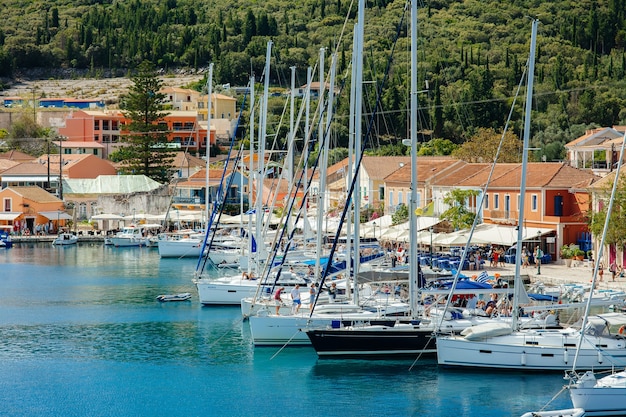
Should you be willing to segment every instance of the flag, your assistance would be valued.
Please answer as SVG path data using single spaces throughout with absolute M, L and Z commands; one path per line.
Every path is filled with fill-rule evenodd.
M 476 282 L 483 283 L 485 283 L 491 280 L 487 272 L 483 270 L 478 276 L 476 279 Z

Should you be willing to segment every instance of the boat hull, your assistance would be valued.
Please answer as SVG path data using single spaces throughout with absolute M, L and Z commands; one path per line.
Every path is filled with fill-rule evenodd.
M 147 238 L 125 237 L 111 237 L 111 244 L 116 247 L 134 247 L 147 246 L 148 242 Z
M 580 333 L 572 329 L 563 330 L 533 330 L 477 340 L 469 340 L 461 336 L 437 336 L 437 358 L 440 365 L 447 367 L 492 368 L 542 371 L 546 370 L 563 371 L 571 369 L 576 351 Z M 578 355 L 576 364 L 578 369 L 610 369 L 614 366 L 622 367 L 626 365 L 626 349 L 624 340 L 592 337 L 587 334 Z M 599 351 L 595 346 L 602 346 Z
M 379 357 L 388 358 L 392 356 L 410 356 L 415 357 L 421 354 L 436 354 L 436 339 L 433 335 L 432 329 L 423 329 L 418 326 L 408 325 L 399 327 L 393 326 L 372 326 L 368 328 L 330 329 L 314 329 L 306 332 L 319 357 Z
M 586 416 L 601 416 L 626 415 L 626 371 L 617 372 L 596 380 L 594 372 L 588 371 L 574 384 L 569 386 L 571 400 L 574 407 L 585 409 Z
M 202 241 L 198 240 L 158 240 L 158 250 L 160 258 L 177 258 L 190 257 L 197 258 L 200 256 L 202 249 Z
M 309 311 L 301 309 L 299 315 L 295 316 L 286 316 L 264 315 L 260 314 L 250 317 L 249 322 L 254 346 L 311 346 L 311 341 L 307 335 L 306 331 L 310 329 L 320 329 L 331 327 L 334 322 L 338 322 L 342 325 L 347 326 L 363 323 L 378 319 L 377 315 L 371 312 L 353 313 L 354 309 L 354 305 L 348 305 L 350 313 L 343 314 L 339 313 L 328 314 L 323 317 L 316 316 L 309 317 Z M 384 322 L 392 321 L 395 319 L 389 319 Z

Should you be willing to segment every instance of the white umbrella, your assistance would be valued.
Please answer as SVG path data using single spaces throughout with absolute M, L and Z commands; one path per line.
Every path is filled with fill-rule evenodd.
M 98 214 L 91 217 L 92 220 L 123 220 L 124 218 L 123 216 L 115 214 L 109 213 L 105 213 L 103 214 Z

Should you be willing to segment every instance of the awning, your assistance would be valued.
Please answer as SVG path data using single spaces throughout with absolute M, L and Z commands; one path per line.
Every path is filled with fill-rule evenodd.
M 473 236 L 478 241 L 505 246 L 512 246 L 517 242 L 518 232 L 516 226 L 508 226 L 489 224 L 481 224 L 476 227 Z M 553 233 L 553 229 L 544 228 L 542 229 L 534 227 L 524 227 L 522 231 L 522 241 L 530 241 L 537 240 L 538 236 L 541 236 Z
M 63 211 L 44 211 L 37 213 L 40 215 L 47 218 L 52 221 L 57 220 L 70 220 L 74 219 L 67 213 Z
M 22 214 L 21 212 L 1 212 L 0 215 L 0 220 L 7 221 L 12 221 L 14 220 Z

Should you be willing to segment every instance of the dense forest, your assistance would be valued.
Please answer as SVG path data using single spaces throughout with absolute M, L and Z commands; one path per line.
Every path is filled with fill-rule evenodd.
M 540 19 L 536 70 L 532 144 L 549 160 L 563 158 L 563 144 L 582 134 L 587 127 L 626 124 L 626 0 L 593 1 L 489 0 L 425 0 L 419 7 L 419 78 L 424 90 L 419 93 L 421 130 L 424 142 L 437 137 L 461 144 L 481 129 L 503 129 L 528 60 L 531 16 Z M 357 4 L 347 0 L 256 1 L 178 0 L 0 0 L 4 14 L 0 26 L 0 76 L 10 78 L 29 68 L 73 68 L 85 70 L 92 77 L 127 74 L 146 59 L 164 71 L 185 68 L 201 71 L 214 61 L 216 84 L 246 85 L 252 72 L 259 81 L 264 67 L 267 40 L 273 40 L 271 85 L 288 88 L 291 67 L 296 66 L 298 85 L 305 84 L 307 67 L 317 65 L 320 47 L 337 54 L 339 81 L 348 83 L 353 28 Z M 382 91 L 376 124 L 377 146 L 397 146 L 407 135 L 409 91 L 409 4 L 404 0 L 367 0 L 365 34 L 365 102 L 372 113 L 378 89 Z M 340 147 L 347 143 L 347 123 L 341 122 L 348 111 L 348 93 L 339 96 L 334 134 Z M 512 130 L 519 134 L 522 124 L 521 105 L 512 114 Z M 275 104 L 277 114 L 282 104 Z

